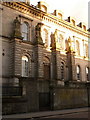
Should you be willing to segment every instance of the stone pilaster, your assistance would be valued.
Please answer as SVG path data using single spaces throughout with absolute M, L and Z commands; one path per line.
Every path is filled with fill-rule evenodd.
M 20 28 L 21 24 L 17 16 L 16 19 L 14 21 L 14 32 L 12 37 L 14 41 L 14 75 L 16 76 L 20 76 L 21 74 L 21 40 L 23 39 L 21 35 L 21 26 Z
M 57 49 L 52 49 L 51 59 L 52 63 L 52 79 L 54 79 L 55 81 L 55 79 L 59 80 L 60 78 L 60 51 L 56 50 Z
M 60 50 L 56 50 L 56 55 L 57 67 L 57 80 L 60 80 L 60 62 L 61 64 L 60 55 Z
M 41 28 L 43 24 L 42 23 L 38 23 L 36 26 L 36 30 L 35 28 L 36 32 L 36 39 L 34 44 L 35 44 L 34 50 L 35 54 L 35 75 L 38 79 L 42 79 L 44 74 L 43 71 L 43 45 L 44 47 L 43 41 L 41 35 Z
M 52 80 L 59 80 L 60 78 L 60 45 L 57 40 L 57 30 L 55 30 L 54 34 L 51 34 L 51 46 L 52 54 L 51 59 L 52 57 L 51 61 L 52 59 L 52 74 L 53 72 L 52 76 Z
M 75 80 L 75 61 L 74 54 L 76 53 L 72 52 L 68 52 L 67 55 L 67 63 L 69 74 L 68 78 L 70 82 L 71 81 Z
M 21 42 L 20 41 L 22 40 L 15 38 L 15 42 L 14 46 L 15 44 L 14 55 L 14 75 L 16 76 L 20 76 L 21 74 Z
M 34 48 L 35 54 L 35 76 L 38 78 L 43 78 L 44 73 L 43 72 L 43 46 L 39 44 L 37 44 L 37 46 L 36 44 Z
M 54 49 L 52 49 L 51 57 L 52 65 L 52 80 L 56 80 L 57 78 L 57 67 L 56 54 L 56 50 Z
M 74 81 L 75 79 L 75 53 L 73 48 L 71 39 L 69 37 L 68 42 L 67 55 L 67 60 L 68 74 L 69 74 L 68 77 L 68 81 Z

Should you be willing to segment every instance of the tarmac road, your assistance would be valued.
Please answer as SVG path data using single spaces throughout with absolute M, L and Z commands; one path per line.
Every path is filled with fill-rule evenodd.
M 52 116 L 42 118 L 32 119 L 33 120 L 90 120 L 90 112 L 82 112 L 78 113 L 66 114 L 62 115 Z

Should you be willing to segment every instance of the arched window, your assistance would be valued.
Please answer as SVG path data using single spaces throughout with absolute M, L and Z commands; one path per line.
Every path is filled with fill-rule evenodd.
M 58 34 L 57 42 L 60 43 L 63 38 L 64 37 L 60 34 Z
M 63 35 L 60 34 L 60 41 L 61 49 L 64 50 L 64 40 Z
M 29 32 L 28 27 L 28 23 L 25 23 L 25 21 L 22 25 L 21 30 L 22 28 L 22 34 L 23 40 L 28 41 L 28 30 Z
M 90 68 L 86 67 L 86 80 L 89 81 L 89 69 Z
M 68 42 L 69 41 L 65 40 L 65 48 L 66 52 L 68 49 Z
M 64 64 L 65 63 L 61 62 L 61 80 L 64 80 Z
M 80 68 L 79 64 L 76 68 L 77 76 L 77 80 L 80 80 Z
M 48 41 L 49 43 L 48 38 L 48 32 L 45 28 L 43 31 L 43 43 L 45 43 L 45 46 L 48 47 Z
M 50 78 L 50 62 L 49 58 L 45 57 L 44 58 L 43 62 L 44 68 L 44 79 L 45 79 L 49 80 Z
M 22 59 L 22 75 L 23 77 L 27 77 L 28 75 L 28 73 L 29 61 L 27 56 L 23 56 Z
M 89 45 L 85 44 L 85 57 L 88 57 L 88 46 Z
M 80 42 L 76 41 L 76 51 L 77 55 L 80 55 L 80 48 L 79 43 Z

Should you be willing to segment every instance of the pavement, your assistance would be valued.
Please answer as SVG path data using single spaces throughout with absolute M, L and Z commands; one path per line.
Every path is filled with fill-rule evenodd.
M 90 107 L 86 107 L 84 108 L 80 108 L 70 109 L 60 110 L 50 111 L 36 112 L 25 113 L 19 114 L 5 115 L 2 116 L 3 120 L 7 118 L 9 119 L 14 118 L 19 119 L 23 119 L 21 118 L 26 119 L 39 118 L 50 116 L 58 115 L 69 114 L 74 113 L 83 112 L 90 111 Z

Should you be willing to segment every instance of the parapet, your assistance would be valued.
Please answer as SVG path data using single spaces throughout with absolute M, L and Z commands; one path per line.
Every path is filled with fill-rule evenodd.
M 81 28 L 82 28 L 82 30 L 86 31 L 87 30 L 86 27 L 85 23 L 81 22 L 77 25 L 77 26 Z
M 38 7 L 40 9 L 44 12 L 48 13 L 48 9 L 49 7 L 47 3 L 42 1 L 38 2 L 37 8 Z
M 29 5 L 30 5 L 30 0 L 25 0 L 25 3 Z
M 90 32 L 90 28 L 86 31 Z
M 70 22 L 74 27 L 76 24 L 75 18 L 74 18 L 70 16 L 65 20 L 68 22 Z
M 57 16 L 60 20 L 61 19 L 63 18 L 63 14 L 62 11 L 58 10 L 54 10 L 54 11 L 53 15 Z

